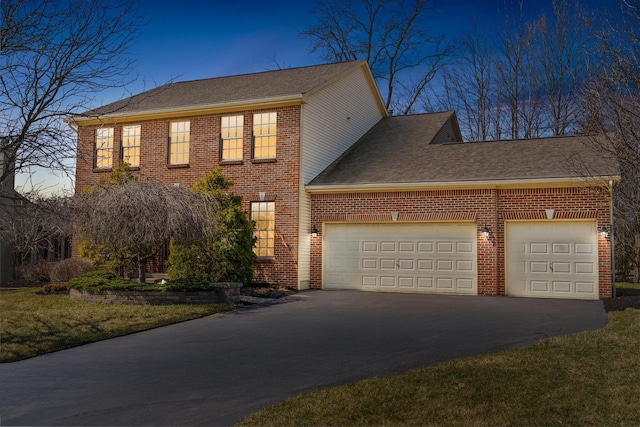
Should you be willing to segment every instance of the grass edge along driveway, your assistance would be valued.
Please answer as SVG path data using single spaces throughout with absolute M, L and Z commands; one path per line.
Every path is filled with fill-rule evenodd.
M 66 295 L 40 295 L 36 293 L 42 288 L 27 288 L 18 290 L 9 290 L 0 292 L 0 362 L 13 362 L 97 341 L 120 336 L 235 309 L 240 306 L 231 304 L 163 305 L 119 305 L 86 303 L 73 300 Z
M 600 330 L 544 340 L 535 346 L 453 361 L 391 377 L 371 379 L 301 395 L 263 410 L 243 420 L 239 425 L 422 425 L 460 425 L 464 426 L 513 425 L 640 425 L 640 314 L 638 308 L 608 313 L 608 326 Z

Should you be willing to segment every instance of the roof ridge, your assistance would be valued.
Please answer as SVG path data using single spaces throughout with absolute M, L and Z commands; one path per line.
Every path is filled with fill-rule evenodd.
M 349 61 L 345 61 L 321 64 L 308 65 L 295 67 L 284 68 L 272 70 L 267 70 L 237 74 L 232 74 L 188 80 L 184 80 L 167 83 L 155 88 L 160 88 L 164 86 L 179 84 L 184 84 L 228 78 L 239 78 L 256 75 L 289 71 L 296 70 L 301 70 L 309 68 L 314 68 L 327 67 L 340 64 L 357 63 L 366 62 L 363 60 L 351 60 Z

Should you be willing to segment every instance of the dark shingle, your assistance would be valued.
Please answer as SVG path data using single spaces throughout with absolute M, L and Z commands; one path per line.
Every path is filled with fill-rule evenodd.
M 453 113 L 449 112 L 409 116 L 399 116 L 384 118 L 366 134 L 350 149 L 311 182 L 309 186 L 387 184 L 408 184 L 445 182 L 567 178 L 589 176 L 618 176 L 618 170 L 615 163 L 605 158 L 591 145 L 589 137 L 563 137 L 466 143 L 460 142 L 441 144 L 429 143 Z
M 365 61 L 353 61 L 348 62 L 287 69 L 183 82 L 171 83 L 87 112 L 86 116 L 92 116 L 113 113 L 122 114 L 146 112 L 176 108 L 192 107 L 245 101 L 304 94 L 361 65 Z

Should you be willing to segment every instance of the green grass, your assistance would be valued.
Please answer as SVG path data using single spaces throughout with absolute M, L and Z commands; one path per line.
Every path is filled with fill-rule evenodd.
M 19 290 L 0 292 L 0 362 L 10 362 L 24 359 L 67 348 L 169 324 L 197 318 L 216 313 L 232 310 L 238 306 L 227 304 L 203 305 L 172 305 L 160 306 L 138 305 L 116 305 L 85 303 L 72 300 L 67 295 L 37 295 L 38 287 Z
M 629 283 L 621 282 L 615 284 L 617 296 L 640 296 L 640 283 Z
M 454 361 L 392 377 L 372 379 L 344 386 L 326 389 L 299 396 L 266 409 L 245 419 L 240 425 L 271 425 L 276 426 L 299 425 L 381 425 L 459 426 L 533 425 L 640 425 L 640 309 L 608 313 L 610 323 L 604 329 L 543 341 L 531 347 Z

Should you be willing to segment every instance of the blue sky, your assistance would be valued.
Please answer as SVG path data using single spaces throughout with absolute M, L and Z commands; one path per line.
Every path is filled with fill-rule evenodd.
M 318 64 L 323 62 L 319 54 L 310 52 L 312 41 L 299 35 L 315 23 L 311 12 L 313 1 L 274 0 L 266 1 L 244 0 L 227 1 L 185 0 L 139 0 L 140 9 L 147 22 L 131 49 L 136 62 L 132 77 L 133 82 L 127 90 L 134 94 L 174 80 L 181 81 L 265 71 L 279 66 L 285 68 Z M 428 21 L 435 32 L 442 32 L 452 37 L 467 30 L 473 18 L 487 31 L 492 31 L 494 24 L 504 19 L 500 11 L 504 8 L 505 0 L 432 0 L 434 8 Z M 47 171 L 35 176 L 34 185 L 44 187 L 49 191 L 72 190 L 72 182 L 65 177 L 59 177 Z M 531 17 L 550 10 L 551 0 L 525 0 L 525 13 Z M 111 102 L 129 94 L 119 89 L 96 94 L 92 108 Z M 589 5 L 604 4 L 608 0 L 582 0 Z M 24 185 L 25 179 L 18 176 L 17 185 Z M 518 0 L 506 0 L 514 4 Z

